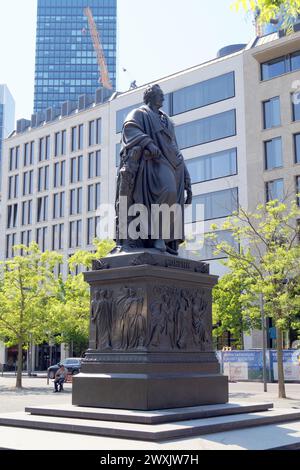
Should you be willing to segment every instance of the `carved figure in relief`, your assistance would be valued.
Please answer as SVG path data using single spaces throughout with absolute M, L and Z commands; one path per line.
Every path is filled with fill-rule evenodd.
M 112 348 L 112 292 L 105 290 L 96 291 L 94 300 L 92 302 L 92 321 L 95 322 L 96 328 L 96 346 L 98 350 L 103 350 Z
M 146 322 L 143 313 L 144 298 L 140 289 L 129 288 L 125 287 L 120 293 L 116 301 L 118 328 L 118 334 L 119 338 L 118 343 L 118 348 L 127 350 L 128 349 L 134 349 L 145 346 L 146 338 Z

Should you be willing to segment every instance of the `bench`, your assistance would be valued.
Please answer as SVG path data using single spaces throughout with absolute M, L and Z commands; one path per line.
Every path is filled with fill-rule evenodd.
M 73 376 L 72 373 L 68 373 L 66 378 L 65 383 L 72 383 Z

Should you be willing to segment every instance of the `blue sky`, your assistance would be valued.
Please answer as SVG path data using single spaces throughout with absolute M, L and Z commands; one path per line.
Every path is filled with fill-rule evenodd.
M 242 12 L 238 14 L 230 8 L 234 0 L 118 0 L 118 31 L 119 35 L 118 62 L 118 89 L 123 90 L 127 89 L 131 80 L 136 79 L 139 86 L 140 85 L 213 58 L 221 47 L 228 44 L 248 42 L 254 34 L 254 28 L 250 19 Z M 16 101 L 16 118 L 30 118 L 33 106 L 36 15 L 36 0 L 0 0 L 0 82 L 8 85 Z M 122 71 L 123 67 L 127 69 L 127 74 Z

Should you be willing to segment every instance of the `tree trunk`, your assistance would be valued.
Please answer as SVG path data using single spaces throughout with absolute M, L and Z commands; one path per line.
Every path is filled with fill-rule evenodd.
M 278 393 L 279 398 L 286 398 L 285 385 L 284 377 L 283 358 L 283 333 L 281 329 L 277 328 L 277 353 L 278 375 Z
M 23 355 L 23 344 L 21 340 L 19 340 L 18 344 L 18 348 L 17 367 L 16 388 L 19 389 L 23 388 L 22 387 L 22 377 Z

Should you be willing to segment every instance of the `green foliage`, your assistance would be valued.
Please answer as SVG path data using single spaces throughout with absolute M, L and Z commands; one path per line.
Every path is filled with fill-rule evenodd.
M 58 263 L 62 262 L 62 256 L 56 253 L 47 251 L 43 254 L 36 243 L 32 243 L 29 248 L 25 246 L 21 245 L 14 247 L 15 252 L 17 253 L 15 257 L 2 263 L 0 294 L 0 337 L 5 340 L 5 344 L 8 346 L 14 345 L 21 341 L 26 346 L 31 340 L 37 343 L 43 342 L 46 338 L 48 329 L 52 329 L 51 320 L 47 315 L 51 302 L 55 299 L 57 292 L 57 282 L 53 273 L 53 269 Z M 20 255 L 20 249 L 23 253 L 23 256 Z
M 39 344 L 44 342 L 67 343 L 75 343 L 84 349 L 88 339 L 90 298 L 88 285 L 84 280 L 82 273 L 75 275 L 71 273 L 65 278 L 55 276 L 54 269 L 58 264 L 63 262 L 63 256 L 55 252 L 41 252 L 37 244 L 34 242 L 28 247 L 21 245 L 13 247 L 16 254 L 14 258 L 1 263 L 0 288 L 0 338 L 8 346 L 18 345 L 19 353 L 17 386 L 21 388 L 21 373 L 22 369 L 21 358 L 22 349 L 27 349 L 30 343 Z M 69 259 L 69 267 L 72 272 L 78 267 L 91 268 L 92 260 L 105 257 L 115 244 L 107 240 L 103 241 L 95 240 L 95 252 L 78 251 Z
M 219 326 L 213 330 L 213 336 L 218 337 L 229 331 L 235 340 L 235 348 L 243 348 L 243 332 L 250 333 L 252 328 L 261 328 L 260 311 L 255 303 L 255 299 L 249 289 L 249 284 L 253 281 L 240 272 L 233 272 L 225 275 L 220 279 L 213 291 L 213 323 Z
M 300 217 L 300 211 L 296 202 L 292 202 L 290 207 L 277 201 L 271 201 L 266 206 L 259 205 L 255 213 L 248 213 L 242 209 L 232 217 L 227 220 L 221 227 L 212 226 L 213 231 L 217 228 L 231 231 L 237 244 L 233 246 L 226 242 L 217 243 L 216 233 L 208 235 L 217 253 L 222 253 L 228 257 L 226 264 L 233 276 L 240 284 L 243 294 L 238 299 L 243 308 L 243 316 L 254 319 L 253 303 L 259 305 L 261 293 L 264 297 L 266 314 L 273 319 L 276 327 L 284 330 L 299 323 L 300 301 L 300 294 L 298 286 L 298 281 L 300 277 L 300 263 L 299 227 L 296 222 Z
M 112 240 L 104 240 L 94 239 L 93 243 L 95 247 L 95 252 L 90 252 L 83 250 L 79 250 L 74 253 L 74 255 L 70 257 L 69 262 L 69 266 L 71 271 L 75 270 L 76 266 L 82 266 L 90 269 L 92 266 L 92 261 L 95 260 L 100 259 L 104 257 L 114 248 L 115 244 Z
M 233 6 L 238 11 L 241 7 L 246 11 L 251 11 L 255 13 L 258 10 L 260 13 L 259 21 L 262 23 L 267 23 L 281 15 L 283 19 L 283 28 L 289 30 L 294 20 L 300 12 L 300 0 L 236 0 Z
M 99 259 L 104 257 L 114 248 L 114 242 L 107 240 L 94 240 L 95 252 L 93 253 L 82 250 L 77 251 L 69 260 L 69 266 L 71 273 L 67 276 L 66 280 L 59 278 L 59 289 L 57 295 L 56 301 L 52 302 L 51 315 L 56 322 L 55 339 L 56 343 L 67 343 L 82 344 L 83 350 L 85 349 L 84 345 L 87 343 L 89 335 L 89 322 L 90 300 L 89 286 L 84 280 L 82 272 L 77 275 L 73 274 L 77 268 L 91 268 L 93 260 Z

